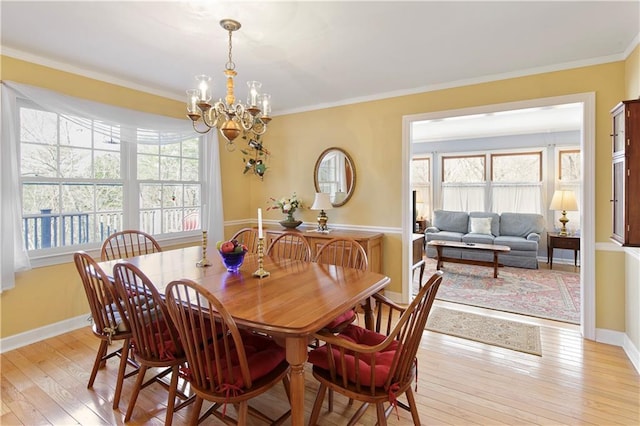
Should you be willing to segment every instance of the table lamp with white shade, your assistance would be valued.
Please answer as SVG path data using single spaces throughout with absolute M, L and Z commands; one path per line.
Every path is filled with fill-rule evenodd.
M 330 197 L 330 193 L 316 193 L 315 198 L 313 204 L 310 208 L 312 210 L 321 210 L 317 218 L 318 222 L 318 232 L 328 232 L 327 222 L 328 218 L 325 211 L 333 208 Z
M 566 211 L 577 211 L 578 207 L 576 198 L 574 192 L 570 190 L 555 190 L 550 206 L 550 210 L 562 211 L 562 215 L 559 220 L 562 225 L 559 235 L 562 236 L 568 236 L 566 225 L 569 220 L 566 215 Z

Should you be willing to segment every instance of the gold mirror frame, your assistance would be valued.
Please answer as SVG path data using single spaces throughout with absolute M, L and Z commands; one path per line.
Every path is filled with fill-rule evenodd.
M 345 179 L 344 186 L 334 193 L 330 193 L 333 207 L 339 207 L 345 204 L 352 196 L 355 188 L 356 180 L 356 171 L 354 162 L 350 155 L 342 149 L 337 147 L 332 147 L 323 151 L 316 162 L 314 169 L 314 182 L 316 192 L 322 192 L 320 186 L 322 182 L 319 181 L 319 172 L 323 162 L 338 161 L 340 169 L 344 164 L 344 173 L 339 174 Z M 339 182 L 335 185 L 342 185 L 342 182 Z M 336 201 L 336 195 L 341 199 Z

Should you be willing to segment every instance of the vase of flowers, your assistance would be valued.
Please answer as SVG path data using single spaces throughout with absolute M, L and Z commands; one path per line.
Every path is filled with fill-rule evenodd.
M 286 215 L 285 220 L 279 222 L 283 227 L 288 228 L 295 228 L 300 225 L 303 221 L 296 220 L 294 216 L 294 212 L 298 209 L 303 208 L 302 201 L 298 199 L 295 193 L 290 197 L 283 197 L 279 199 L 270 198 L 272 205 L 266 209 L 269 210 L 279 210 Z

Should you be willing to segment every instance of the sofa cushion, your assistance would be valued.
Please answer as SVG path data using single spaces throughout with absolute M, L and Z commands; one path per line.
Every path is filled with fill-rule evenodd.
M 462 241 L 463 234 L 458 232 L 441 231 L 436 233 L 430 233 L 428 232 L 425 234 L 427 242 L 436 240 L 449 241 L 454 241 L 458 242 Z
M 543 215 L 537 214 L 515 213 L 502 213 L 500 217 L 500 235 L 503 236 L 505 235 L 526 238 L 531 233 L 536 233 L 541 234 L 544 230 L 545 223 Z
M 494 244 L 499 245 L 504 245 L 509 247 L 513 250 L 520 251 L 530 251 L 537 252 L 538 248 L 538 243 L 532 240 L 528 240 L 521 237 L 516 237 L 510 236 L 502 235 L 494 239 Z
M 468 232 L 468 220 L 469 216 L 466 212 L 462 212 L 441 210 L 436 210 L 434 213 L 434 218 L 433 225 L 443 231 L 450 231 L 464 234 Z
M 495 244 L 494 240 L 495 238 L 492 234 L 487 234 L 469 233 L 462 237 L 462 242 L 469 243 L 491 244 Z
M 491 229 L 490 233 L 494 236 L 500 235 L 499 231 L 500 225 L 500 217 L 497 213 L 481 212 L 469 212 L 469 228 L 467 232 L 475 232 L 471 228 L 471 223 L 474 218 L 491 218 L 491 223 L 490 225 Z

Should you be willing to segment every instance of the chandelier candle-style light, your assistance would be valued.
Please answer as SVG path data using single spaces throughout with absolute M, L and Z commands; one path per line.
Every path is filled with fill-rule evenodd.
M 235 148 L 233 141 L 241 134 L 247 134 L 258 138 L 266 132 L 267 124 L 270 120 L 271 107 L 269 94 L 260 94 L 261 83 L 257 81 L 247 81 L 248 93 L 246 105 L 236 101 L 234 90 L 235 64 L 232 59 L 232 33 L 242 27 L 239 22 L 229 19 L 225 19 L 219 22 L 223 29 L 228 30 L 228 61 L 225 66 L 226 86 L 227 90 L 225 100 L 220 99 L 212 105 L 210 102 L 212 89 L 210 76 L 204 75 L 195 76 L 198 83 L 197 89 L 187 90 L 188 101 L 187 105 L 188 117 L 192 120 L 194 129 L 199 133 L 203 134 L 217 127 L 227 141 L 227 149 L 232 152 Z

